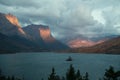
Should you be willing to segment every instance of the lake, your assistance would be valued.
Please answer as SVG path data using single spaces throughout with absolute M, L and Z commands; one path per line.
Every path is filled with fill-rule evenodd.
M 57 74 L 61 76 L 66 74 L 67 69 L 69 68 L 70 64 L 74 64 L 73 65 L 77 71 L 77 69 L 80 69 L 81 74 L 85 74 L 85 72 L 88 72 L 90 77 L 90 80 L 99 80 L 97 79 L 103 77 L 106 68 L 107 70 L 111 64 L 115 69 L 116 70 L 120 70 L 120 55 L 116 55 L 98 54 L 90 54 L 66 53 L 58 53 L 46 52 L 42 52 L 40 53 L 26 53 L 8 54 L 1 54 L 0 57 L 0 67 L 5 75 L 14 75 L 22 78 L 24 75 L 24 79 L 27 80 L 41 80 L 41 78 L 44 78 L 44 80 L 47 80 L 48 75 L 52 72 L 51 71 L 52 67 L 54 67 L 56 71 Z M 70 55 L 73 59 L 73 61 L 69 62 L 65 61 Z

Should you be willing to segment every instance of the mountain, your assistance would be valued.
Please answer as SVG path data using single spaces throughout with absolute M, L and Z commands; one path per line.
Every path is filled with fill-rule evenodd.
M 79 52 L 92 53 L 100 53 L 113 54 L 111 53 L 116 54 L 120 54 L 120 35 L 119 37 L 113 38 L 108 40 L 96 45 L 90 47 L 86 47 L 74 49 L 70 50 L 71 53 L 71 51 L 74 52 Z
M 42 48 L 37 44 L 27 39 L 29 39 L 28 35 L 26 35 L 26 34 L 21 27 L 19 23 L 17 18 L 14 16 L 10 14 L 6 14 L 0 13 L 0 53 L 4 52 L 8 53 L 6 52 L 22 52 L 37 51 L 43 51 L 44 49 Z
M 31 24 L 33 25 L 29 25 L 23 28 L 23 29 L 26 33 L 27 34 L 31 36 L 34 40 L 34 41 L 44 47 L 45 47 L 50 50 L 61 50 L 68 49 L 70 48 L 59 41 L 54 38 L 51 34 L 51 32 L 48 26 L 41 25 L 37 25 Z
M 26 34 L 25 33 L 22 29 L 19 23 L 17 18 L 11 14 L 6 14 L 0 13 L 0 31 L 1 33 L 6 35 L 9 36 L 20 36 L 25 37 Z
M 119 36 L 120 35 L 107 35 L 99 36 L 91 37 L 87 37 L 83 35 L 80 35 L 76 36 L 70 36 L 66 38 L 60 39 L 63 43 L 67 45 L 71 48 L 75 48 L 86 47 L 94 46 L 95 45 L 101 43 L 105 41 Z
M 86 47 L 95 46 L 93 45 L 99 44 L 105 41 L 107 39 L 104 40 L 94 41 L 83 39 L 75 39 L 70 41 L 67 43 L 71 48 L 73 48 Z
M 23 38 L 17 37 L 10 37 L 5 35 L 1 33 L 0 34 L 0 53 L 4 53 L 17 52 L 31 52 L 35 51 L 33 52 L 38 51 L 42 51 L 44 50 L 40 48 L 39 45 L 35 44 L 34 43 Z
M 21 52 L 40 51 L 38 52 L 45 51 L 55 51 L 60 50 L 67 49 L 70 48 L 59 41 L 54 38 L 51 34 L 51 32 L 48 26 L 40 25 L 30 25 L 26 27 L 22 28 L 20 25 L 18 20 L 17 17 L 11 14 L 6 14 L 0 13 L 0 38 L 1 36 L 0 40 L 0 44 L 3 44 L 1 45 L 0 46 L 0 53 L 3 52 Z
M 12 43 L 14 43 L 9 37 L 4 35 L 0 33 L 0 53 L 6 53 L 15 52 L 19 50 L 19 48 Z
M 120 35 L 119 37 L 113 36 L 106 37 L 106 36 L 94 38 L 87 38 L 81 35 L 82 36 L 78 38 L 74 37 L 73 39 L 68 38 L 60 41 L 63 41 L 61 42 L 55 39 L 52 35 L 49 27 L 44 25 L 36 25 L 32 24 L 22 28 L 19 23 L 18 18 L 11 14 L 6 14 L 0 13 L 0 53 L 17 52 L 32 52 L 39 51 L 37 52 L 46 51 L 58 51 L 79 52 L 96 53 L 113 53 L 120 54 Z M 63 42 L 68 44 L 67 45 L 74 49 L 71 49 L 69 47 L 62 43 Z

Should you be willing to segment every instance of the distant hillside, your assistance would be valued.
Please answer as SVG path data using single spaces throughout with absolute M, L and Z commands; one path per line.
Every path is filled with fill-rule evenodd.
M 120 35 L 105 35 L 99 36 L 95 37 L 97 36 L 93 37 L 87 37 L 83 35 L 80 35 L 76 36 L 70 36 L 59 40 L 61 41 L 65 44 L 72 48 L 77 48 L 84 47 L 88 47 L 93 46 L 97 44 L 101 43 L 105 41 L 119 36 Z
M 75 40 L 70 40 L 68 43 L 68 45 L 72 48 L 87 47 L 94 46 L 94 45 L 99 44 L 107 40 L 108 39 L 98 40 L 100 41 L 95 41 L 83 39 L 73 39 Z
M 91 47 L 86 47 L 74 49 L 70 50 L 70 52 L 79 52 L 92 53 L 100 53 L 113 54 L 111 53 L 116 54 L 120 54 L 120 37 L 116 37 L 116 38 L 111 39 L 104 42 Z

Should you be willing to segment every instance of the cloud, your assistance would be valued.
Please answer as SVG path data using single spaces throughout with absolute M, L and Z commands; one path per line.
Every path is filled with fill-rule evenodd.
M 61 38 L 65 38 L 74 36 L 83 35 L 87 37 L 91 37 L 107 35 L 120 34 L 120 26 L 119 28 L 120 22 L 119 23 L 120 19 L 120 1 L 118 0 L 111 0 L 104 2 L 104 0 L 28 0 L 30 1 L 24 0 L 10 0 L 6 1 L 4 0 L 0 0 L 0 4 L 1 12 L 6 13 L 11 13 L 17 16 L 22 26 L 25 26 L 29 24 L 44 24 L 50 26 L 52 33 L 55 37 L 59 39 Z M 117 28 L 116 26 L 117 24 Z
M 92 13 L 92 15 L 94 19 L 95 20 L 99 23 L 104 24 L 106 24 L 106 20 L 104 18 L 101 10 L 93 10 Z

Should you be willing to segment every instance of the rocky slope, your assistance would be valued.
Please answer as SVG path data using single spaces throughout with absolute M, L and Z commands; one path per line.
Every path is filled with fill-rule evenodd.
M 33 37 L 34 41 L 39 44 L 43 46 L 44 47 L 45 47 L 49 50 L 61 50 L 68 49 L 70 48 L 59 41 L 54 38 L 51 34 L 51 32 L 48 26 L 41 25 L 37 25 L 31 24 L 33 25 L 29 25 L 23 28 L 23 29 L 26 33 L 32 37 Z
M 92 53 L 100 53 L 113 54 L 111 53 L 116 54 L 120 54 L 120 37 L 115 37 L 117 38 L 110 39 L 106 41 L 96 45 L 90 47 L 86 47 L 74 49 L 70 50 L 70 52 L 79 52 Z
M 75 48 L 84 47 L 88 47 L 93 46 L 97 44 L 99 44 L 105 41 L 107 39 L 104 40 L 94 41 L 83 39 L 75 39 L 70 41 L 69 40 L 68 44 L 71 48 Z
M 17 18 L 11 14 L 6 14 L 0 13 L 0 31 L 1 33 L 6 35 L 9 36 L 20 36 L 25 37 L 25 33 L 22 29 L 19 23 Z
M 42 48 L 37 44 L 29 40 L 28 41 L 28 37 L 21 27 L 19 23 L 17 18 L 14 16 L 10 14 L 6 14 L 0 13 L 0 45 L 1 43 L 0 48 L 0 53 L 3 52 L 7 53 L 8 52 L 17 52 L 28 51 L 26 52 L 33 51 L 43 51 L 43 48 Z
M 39 45 L 35 44 L 34 43 L 23 38 L 17 37 L 9 37 L 1 33 L 0 34 L 0 53 L 9 53 L 13 52 L 11 53 L 20 52 L 28 52 L 39 51 L 43 51 L 43 49 L 41 49 Z

